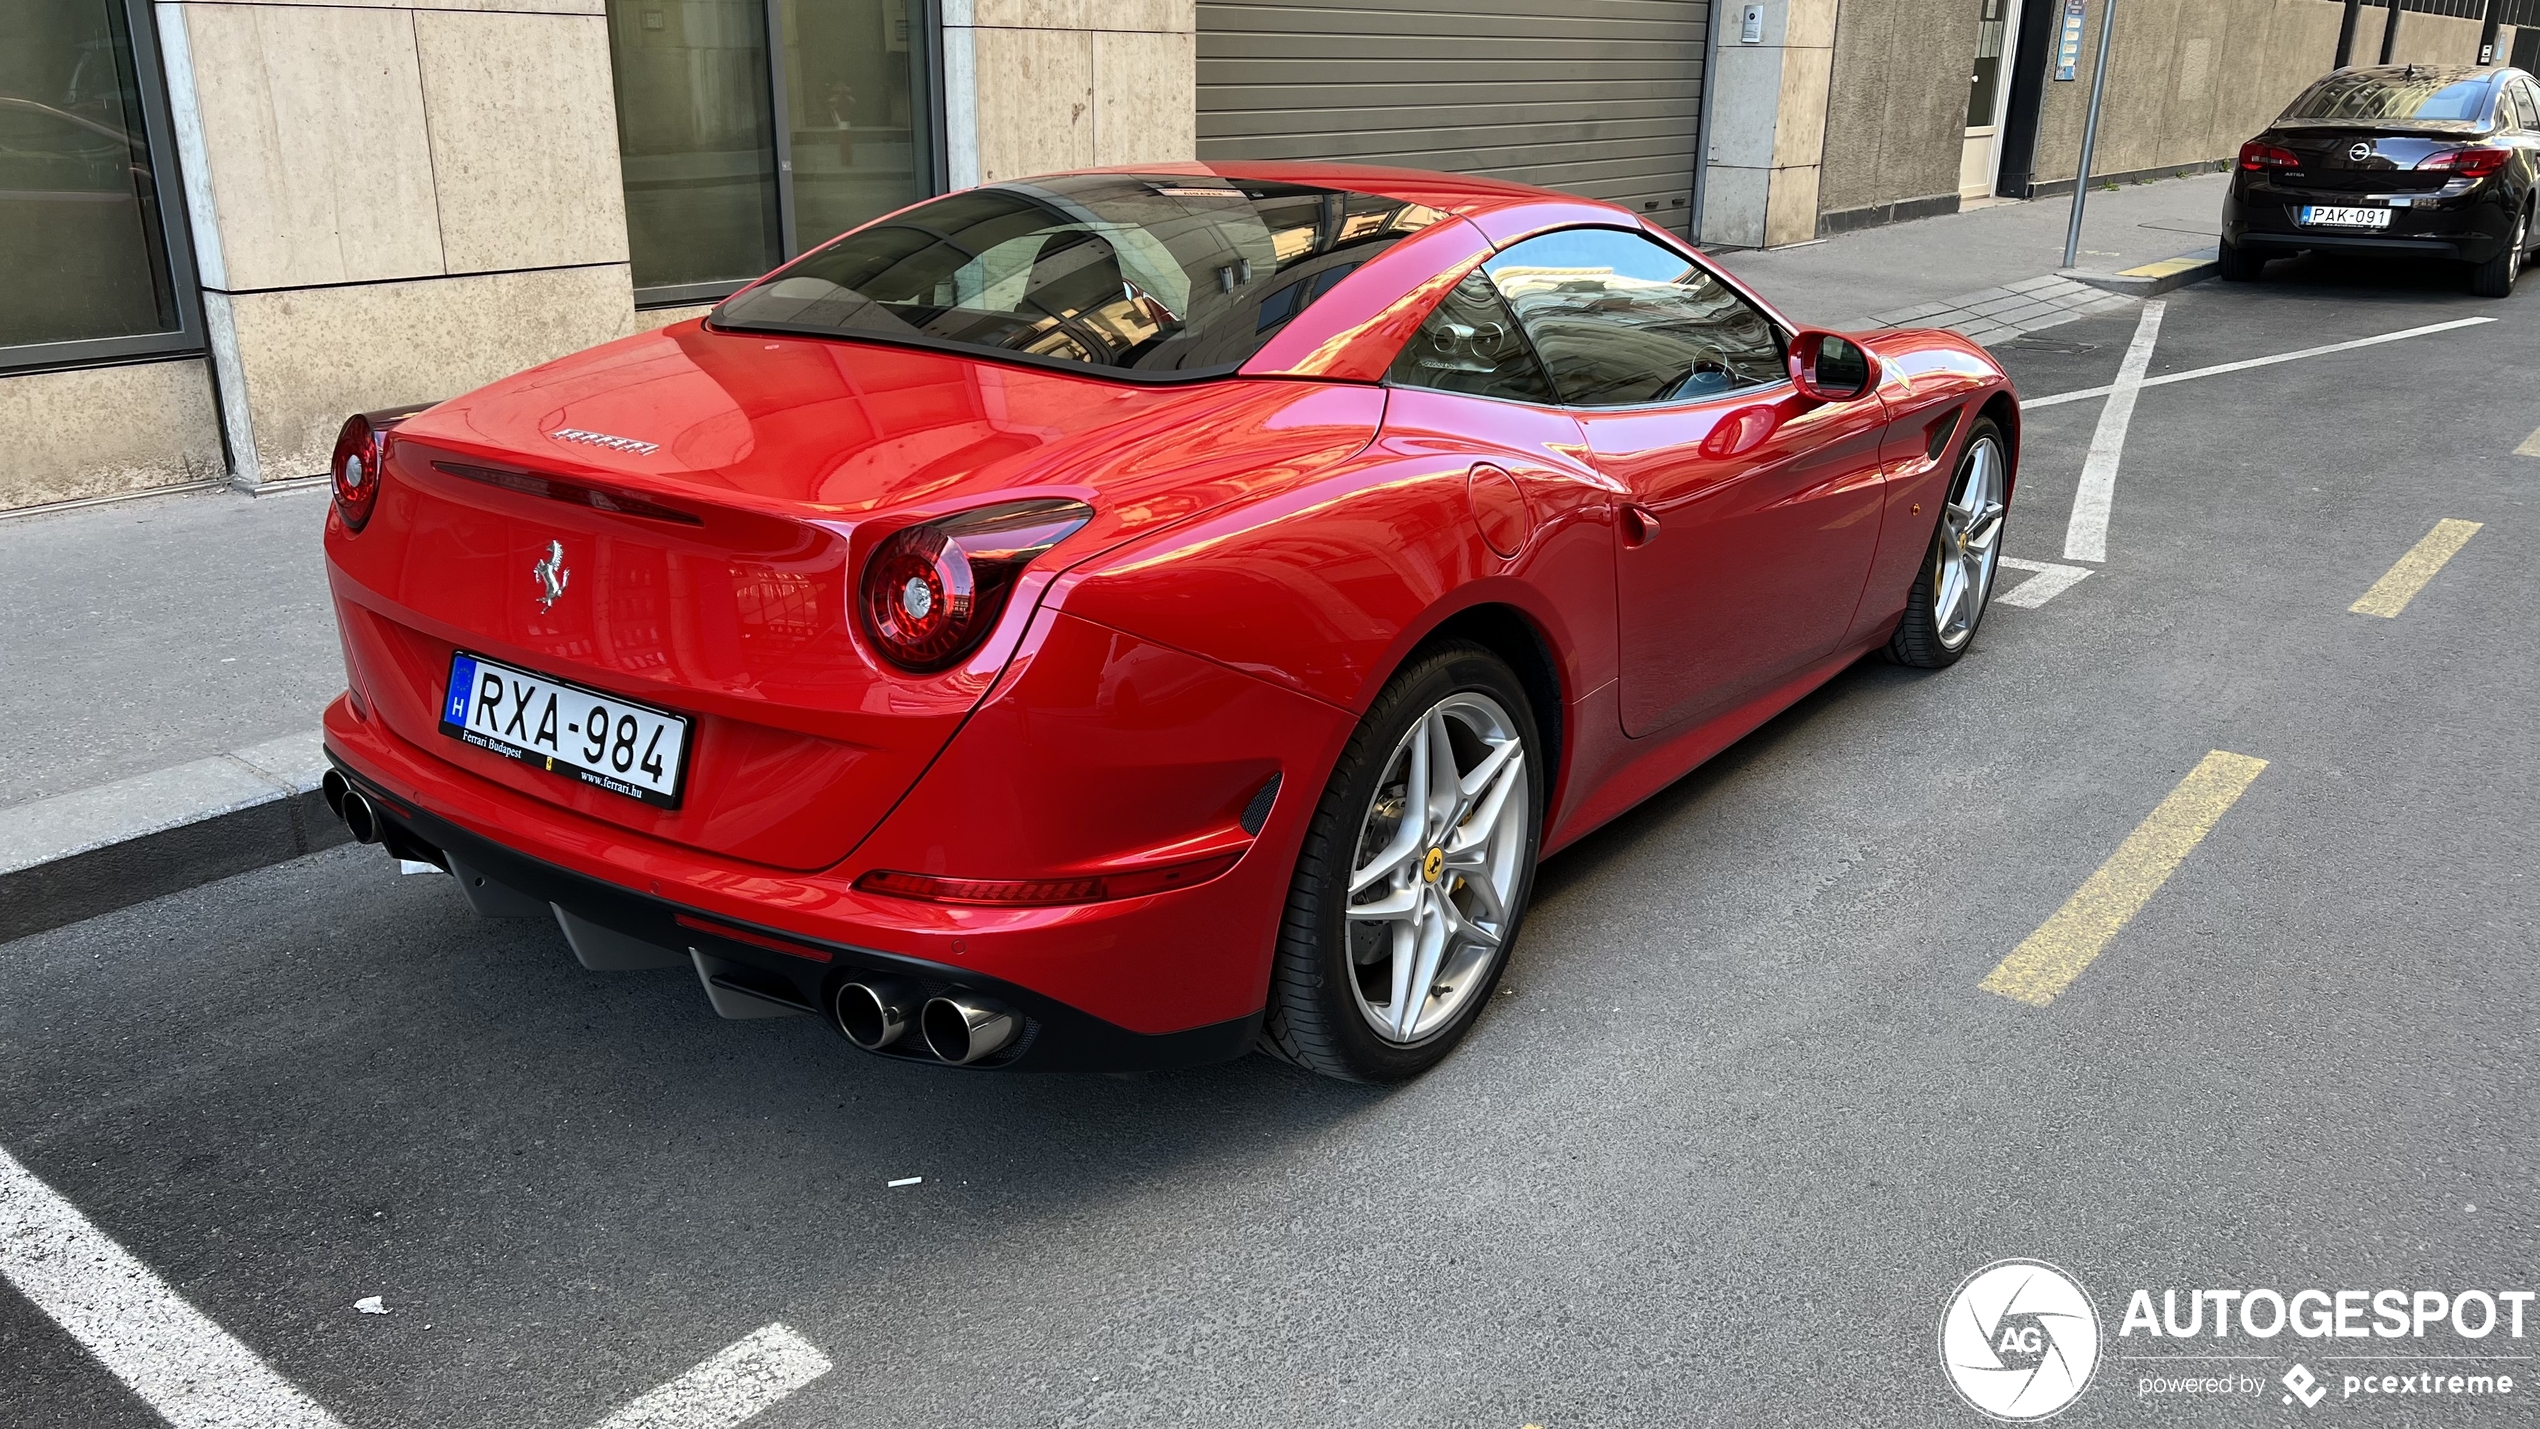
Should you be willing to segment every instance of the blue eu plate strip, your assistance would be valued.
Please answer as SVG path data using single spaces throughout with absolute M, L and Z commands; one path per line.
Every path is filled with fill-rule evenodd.
M 450 675 L 444 721 L 453 725 L 465 727 L 468 701 L 476 685 L 477 663 L 472 659 L 460 654 L 454 657 Z

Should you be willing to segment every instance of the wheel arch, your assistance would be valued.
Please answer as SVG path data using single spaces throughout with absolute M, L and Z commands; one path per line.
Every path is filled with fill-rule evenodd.
M 2009 470 L 2006 476 L 2006 497 L 2016 492 L 2021 450 L 2020 416 L 2017 402 L 2008 391 L 1996 389 L 1980 406 L 1977 415 L 1979 420 L 1987 418 L 1994 420 L 2004 433 Z
M 1547 765 L 1543 818 L 1548 830 L 1572 753 L 1565 720 L 1566 698 L 1561 668 L 1550 641 L 1536 621 L 1518 605 L 1491 599 L 1448 612 L 1413 642 L 1408 650 L 1371 687 L 1378 689 L 1427 651 L 1449 642 L 1468 641 L 1496 654 L 1516 674 L 1533 710 L 1539 737 L 1552 756 Z

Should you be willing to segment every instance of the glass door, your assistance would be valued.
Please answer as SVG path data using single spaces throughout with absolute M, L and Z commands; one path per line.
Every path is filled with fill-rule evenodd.
M 933 191 L 939 166 L 933 148 L 930 48 L 913 28 L 913 0 L 607 0 L 634 288 L 639 307 L 714 301 L 810 247 Z
M 768 30 L 762 0 L 613 0 L 608 9 L 632 274 L 640 298 L 696 299 L 715 295 L 770 269 L 780 259 L 777 170 L 769 105 Z
M 2015 40 L 2016 0 L 1977 0 L 1979 20 L 1959 173 L 1959 193 L 1962 200 L 1989 197 L 1994 191 L 2003 111 L 2008 96 L 2005 67 Z
M 805 251 L 872 218 L 908 204 L 921 196 L 920 127 L 909 0 L 777 0 L 783 52 L 783 104 L 790 155 L 789 254 Z

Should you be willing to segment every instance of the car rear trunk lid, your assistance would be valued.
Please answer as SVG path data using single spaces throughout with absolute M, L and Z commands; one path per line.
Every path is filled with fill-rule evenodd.
M 2264 141 L 2281 145 L 2302 161 L 2300 169 L 2274 173 L 2270 182 L 2279 189 L 2326 196 L 2431 192 L 2439 189 L 2453 176 L 2438 170 L 2420 170 L 2415 167 L 2428 153 L 2460 143 L 2460 137 L 2422 127 L 2303 126 L 2286 129 Z
M 994 681 L 1008 651 L 992 642 L 953 670 L 917 676 L 880 662 L 852 615 L 856 562 L 879 534 L 907 521 L 1011 497 L 1060 494 L 1092 502 L 1097 518 L 1016 586 L 1016 605 L 1035 603 L 1049 572 L 1159 523 L 1188 518 L 1300 463 L 1339 459 L 1373 439 L 1382 390 L 1297 382 L 1225 382 L 1142 388 L 861 343 L 717 334 L 692 323 L 563 359 L 432 409 L 396 428 L 377 512 L 361 534 L 329 539 L 347 651 L 368 704 L 401 738 L 485 779 L 629 831 L 788 870 L 825 869 L 843 859 L 913 783 Z M 691 751 L 679 808 L 659 808 L 464 743 L 439 728 L 452 654 L 461 651 L 692 718 Z

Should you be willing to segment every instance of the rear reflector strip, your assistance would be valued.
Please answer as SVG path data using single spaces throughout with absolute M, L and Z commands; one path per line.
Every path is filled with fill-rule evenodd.
M 833 954 L 828 950 L 693 917 L 684 913 L 674 915 L 674 922 L 680 927 L 741 943 L 824 963 L 832 961 Z
M 1055 906 L 1091 903 L 1151 895 L 1204 882 L 1230 869 L 1241 858 L 1238 852 L 1166 867 L 1082 878 L 1000 880 L 955 878 L 877 870 L 859 877 L 854 885 L 856 890 L 924 901 L 985 906 Z
M 704 524 L 700 516 L 624 492 L 572 479 L 436 459 L 431 465 L 439 472 L 537 497 L 564 501 L 602 511 L 695 526 Z

